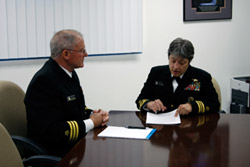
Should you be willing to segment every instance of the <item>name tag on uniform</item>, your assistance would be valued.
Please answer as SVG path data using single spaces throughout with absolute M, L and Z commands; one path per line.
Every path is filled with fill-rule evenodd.
M 76 100 L 76 96 L 75 95 L 71 95 L 67 97 L 67 101 L 69 102 L 70 101 Z
M 164 86 L 164 83 L 161 81 L 155 81 L 155 85 L 160 86 Z

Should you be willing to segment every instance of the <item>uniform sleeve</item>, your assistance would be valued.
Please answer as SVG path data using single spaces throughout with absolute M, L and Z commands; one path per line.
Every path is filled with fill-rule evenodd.
M 67 121 L 68 127 L 65 128 L 65 132 L 64 133 L 66 138 L 68 138 L 68 143 L 74 143 L 83 137 L 87 132 L 93 128 L 93 122 L 89 122 L 92 121 L 89 119 L 87 119 L 85 120 L 76 121 L 76 120 Z M 85 114 L 86 114 L 88 118 L 93 110 L 88 108 L 85 105 Z
M 61 93 L 57 90 L 57 86 L 50 81 L 46 78 L 39 78 L 33 82 L 29 87 L 26 93 L 26 96 L 24 101 L 26 106 L 28 127 L 28 135 L 38 141 L 46 142 L 50 143 L 61 144 L 73 143 L 82 138 L 85 134 L 86 129 L 83 120 L 78 120 L 72 119 L 70 111 L 65 112 L 65 106 L 62 104 L 64 100 Z M 64 119 L 66 115 L 67 119 Z
M 84 136 L 82 131 L 81 130 L 82 128 L 80 127 L 85 127 L 85 123 L 80 121 L 76 122 L 78 121 L 72 120 L 74 121 L 67 121 L 68 127 L 65 127 L 64 132 L 64 134 L 65 136 L 61 138 L 66 138 L 64 139 L 66 143 L 74 143 Z M 53 136 L 48 136 L 49 141 L 50 140 L 53 140 Z M 60 125 L 57 126 L 60 127 Z M 60 134 L 57 135 L 60 136 Z
M 201 114 L 205 113 L 218 112 L 219 110 L 220 104 L 218 98 L 218 96 L 212 82 L 212 79 L 210 74 L 208 74 L 200 81 L 196 81 L 198 82 L 197 85 L 200 86 L 200 93 L 199 98 L 194 99 L 192 98 L 188 99 L 189 102 L 192 106 L 192 112 Z
M 144 84 L 144 85 L 140 93 L 135 102 L 137 106 L 137 108 L 141 111 L 145 111 L 144 108 L 147 103 L 153 100 L 152 98 L 153 96 L 151 92 L 152 92 L 154 84 L 153 83 L 154 80 L 153 75 L 153 68 L 152 68 L 145 83 Z

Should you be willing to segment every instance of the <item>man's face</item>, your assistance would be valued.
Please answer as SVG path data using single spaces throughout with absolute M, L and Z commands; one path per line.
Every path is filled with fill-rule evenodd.
M 187 58 L 183 58 L 180 56 L 176 56 L 178 57 L 170 55 L 169 58 L 169 67 L 171 72 L 173 76 L 178 77 L 185 73 L 189 66 L 189 60 Z
M 80 68 L 84 66 L 84 58 L 88 56 L 88 55 L 85 49 L 85 44 L 83 40 L 81 39 L 79 39 L 76 46 L 70 51 L 70 57 L 68 61 L 69 65 L 74 69 L 76 68 Z

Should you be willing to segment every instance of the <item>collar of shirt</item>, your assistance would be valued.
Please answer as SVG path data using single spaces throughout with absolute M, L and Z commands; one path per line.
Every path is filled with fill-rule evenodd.
M 70 72 L 66 69 L 60 65 L 59 65 L 66 73 L 67 74 L 68 74 L 71 79 L 72 77 L 72 72 Z
M 181 80 L 184 75 L 183 73 L 180 77 Z M 171 79 L 173 77 L 172 73 L 171 75 Z
M 172 82 L 173 88 L 173 92 L 175 92 L 178 86 L 178 83 L 176 79 L 175 78 Z M 178 78 L 182 79 L 182 78 L 184 74 L 183 74 Z M 172 79 L 173 77 L 173 75 L 171 74 Z

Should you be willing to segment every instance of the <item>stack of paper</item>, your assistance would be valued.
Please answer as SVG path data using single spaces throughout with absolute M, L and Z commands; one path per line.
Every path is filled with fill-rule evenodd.
M 180 124 L 181 122 L 179 114 L 176 116 L 175 117 L 176 110 L 166 113 L 162 113 L 158 114 L 147 112 L 147 115 L 146 124 Z
M 121 138 L 125 138 L 142 139 L 149 139 L 156 130 L 157 129 L 148 128 L 142 129 L 132 128 L 134 129 L 124 127 L 110 126 L 107 127 L 107 128 L 100 133 L 99 132 L 98 137 L 108 137 Z

